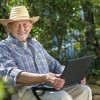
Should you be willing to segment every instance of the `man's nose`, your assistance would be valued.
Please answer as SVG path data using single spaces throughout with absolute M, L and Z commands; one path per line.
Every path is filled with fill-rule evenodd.
M 20 24 L 20 28 L 19 26 L 20 31 L 24 31 L 25 28 L 24 28 L 23 24 Z

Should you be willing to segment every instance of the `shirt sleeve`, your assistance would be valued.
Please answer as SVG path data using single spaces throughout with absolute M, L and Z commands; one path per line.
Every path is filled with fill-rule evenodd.
M 56 73 L 57 74 L 61 74 L 63 71 L 65 67 L 66 66 L 62 65 L 55 59 L 50 55 L 49 55 L 47 51 L 43 48 L 44 53 L 48 63 L 50 71 Z
M 48 65 L 50 72 L 56 73 L 57 74 L 61 74 L 63 71 L 65 67 L 66 66 L 62 65 L 55 59 L 45 50 L 41 44 L 37 41 L 38 44 L 41 49 L 42 49 L 43 53 L 44 54 L 46 59 L 48 63 Z
M 10 50 L 5 47 L 0 47 L 0 76 L 4 79 L 8 79 L 12 85 L 16 86 L 17 84 L 16 79 L 18 75 L 18 74 L 22 72 L 23 71 L 19 69 L 14 60 L 10 51 Z

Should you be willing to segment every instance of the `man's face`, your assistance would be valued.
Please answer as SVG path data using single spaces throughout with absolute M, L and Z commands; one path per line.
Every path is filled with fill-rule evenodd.
M 32 23 L 29 21 L 25 20 L 23 21 L 19 21 L 13 22 L 8 24 L 9 30 L 13 36 L 17 39 L 22 42 L 25 42 L 26 41 L 28 36 L 29 36 L 29 34 L 32 28 Z

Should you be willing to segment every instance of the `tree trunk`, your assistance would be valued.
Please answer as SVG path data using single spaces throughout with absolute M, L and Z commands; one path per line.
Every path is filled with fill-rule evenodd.
M 94 18 L 93 14 L 93 10 L 90 8 L 93 8 L 92 5 L 91 1 L 88 1 L 86 0 L 84 4 L 82 4 L 84 14 L 84 18 L 87 23 L 89 28 L 87 29 L 86 34 L 86 42 L 87 48 L 90 44 L 89 50 L 90 49 L 92 45 L 94 47 L 93 51 L 96 52 L 97 56 L 98 54 L 100 49 L 99 45 L 99 41 L 96 35 L 95 30 Z

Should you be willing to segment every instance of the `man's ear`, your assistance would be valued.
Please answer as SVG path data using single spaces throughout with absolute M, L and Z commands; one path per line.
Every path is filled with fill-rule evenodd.
M 30 20 L 30 24 L 29 28 L 30 26 L 30 32 L 32 29 L 32 25 L 33 25 L 31 21 Z
M 5 31 L 6 33 L 10 33 L 8 26 L 4 26 Z
M 9 23 L 7 26 L 7 32 L 11 33 L 11 25 Z

